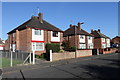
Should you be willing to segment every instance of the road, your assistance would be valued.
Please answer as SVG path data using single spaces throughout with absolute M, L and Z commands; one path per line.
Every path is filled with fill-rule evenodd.
M 117 80 L 119 78 L 120 70 L 120 58 L 119 60 L 120 53 L 113 53 L 115 54 L 100 55 L 94 56 L 96 57 L 92 56 L 90 59 L 90 57 L 84 58 L 82 58 L 74 62 L 74 61 L 70 63 L 66 64 L 62 64 L 50 66 L 43 67 L 39 67 L 40 63 L 37 68 L 32 68 L 24 70 L 9 72 L 3 73 L 3 79 L 4 80 L 4 79 L 9 80 L 9 78 L 22 78 L 26 79 L 31 78 L 66 78 L 64 79 L 70 78 L 68 79 L 73 78 L 77 78 L 81 80 L 90 79 L 101 80 L 105 79 L 109 80 L 112 79 Z

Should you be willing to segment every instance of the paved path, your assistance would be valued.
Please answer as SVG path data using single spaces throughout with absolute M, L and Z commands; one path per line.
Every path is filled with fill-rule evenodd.
M 52 62 L 47 62 L 47 61 L 40 63 L 35 64 L 37 65 L 17 66 L 19 67 L 5 68 L 3 70 L 3 78 L 26 78 L 24 79 L 29 78 L 71 78 L 88 79 L 92 79 L 94 78 L 100 80 L 104 79 L 119 78 L 118 75 L 118 74 L 120 70 L 120 65 L 118 63 L 120 62 L 119 58 L 120 54 L 116 53 L 112 54 L 102 55 L 98 55 L 90 57 L 86 57 L 74 59 L 65 60 Z

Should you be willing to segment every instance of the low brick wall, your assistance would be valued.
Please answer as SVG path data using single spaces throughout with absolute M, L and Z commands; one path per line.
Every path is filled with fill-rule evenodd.
M 99 49 L 100 53 L 105 54 L 114 53 L 119 49 L 113 48 L 106 48 L 104 49 Z
M 75 58 L 75 56 L 76 55 L 76 57 L 83 57 L 88 56 L 92 56 L 92 50 L 90 49 L 80 49 L 82 50 L 78 50 L 77 49 L 76 54 L 74 53 L 76 52 L 71 52 L 57 53 L 52 53 L 52 61 L 61 60 L 66 59 Z
M 66 59 L 75 58 L 75 52 L 65 52 L 63 53 L 52 53 L 52 61 L 61 60 Z
M 76 51 L 78 52 L 76 53 L 77 57 L 83 57 L 88 56 L 92 56 L 92 49 L 81 49 Z

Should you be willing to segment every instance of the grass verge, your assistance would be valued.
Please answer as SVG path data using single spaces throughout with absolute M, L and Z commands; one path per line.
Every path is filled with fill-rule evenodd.
M 2 58 L 2 67 L 10 67 L 10 59 L 8 58 Z M 23 63 L 19 60 L 13 60 L 13 66 L 18 65 L 16 64 L 20 64 Z

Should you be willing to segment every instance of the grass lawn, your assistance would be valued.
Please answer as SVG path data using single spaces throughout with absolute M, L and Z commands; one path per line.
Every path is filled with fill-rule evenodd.
M 2 58 L 2 67 L 10 67 L 10 59 L 8 58 Z M 18 60 L 13 60 L 13 66 L 18 65 L 16 64 L 21 64 L 22 62 Z

